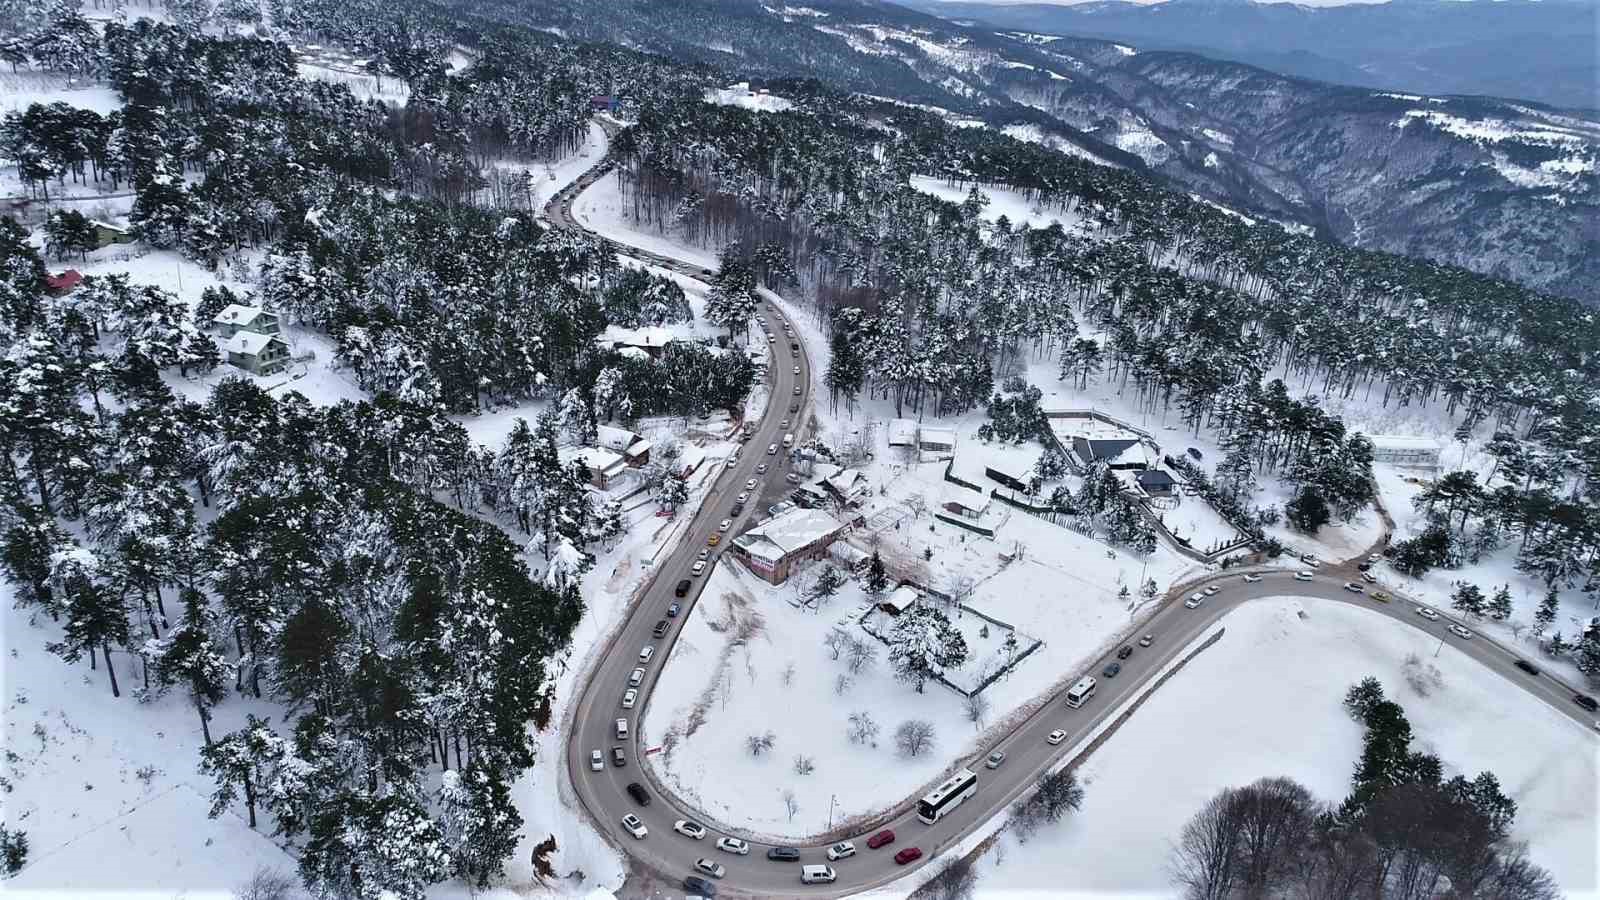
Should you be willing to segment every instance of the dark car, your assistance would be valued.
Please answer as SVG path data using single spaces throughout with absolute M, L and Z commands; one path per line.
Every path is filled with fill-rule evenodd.
M 791 413 L 797 412 L 799 408 L 799 402 L 791 402 L 789 409 Z
M 921 858 L 923 854 L 919 847 L 912 846 L 902 849 L 895 854 L 894 859 L 897 864 L 906 865 Z
M 622 767 L 626 765 L 625 749 L 621 746 L 613 746 L 611 750 L 613 762 L 613 766 Z
M 1530 675 L 1535 676 L 1540 675 L 1540 670 L 1528 661 L 1519 659 L 1514 664 L 1517 668 Z
M 798 342 L 791 342 L 790 346 L 792 350 L 796 351 L 800 348 Z
M 716 896 L 716 886 L 711 882 L 698 876 L 691 875 L 684 878 L 682 885 L 685 891 L 705 897 L 711 898 Z
M 627 785 L 626 789 L 631 798 L 640 806 L 646 806 L 650 805 L 651 799 L 649 794 L 641 784 L 635 782 Z
M 653 628 L 653 637 L 660 638 L 666 634 L 670 626 L 668 620 L 662 619 L 657 622 Z
M 687 579 L 683 579 L 676 585 L 675 592 L 675 596 L 681 598 L 686 596 L 691 586 L 691 581 Z
M 770 848 L 767 852 L 767 859 L 774 861 L 780 861 L 791 862 L 800 860 L 800 852 L 797 848 L 791 847 L 782 846 Z
M 1134 651 L 1132 645 L 1125 645 L 1117 652 L 1117 659 L 1124 660 L 1130 657 Z
M 870 849 L 877 849 L 894 842 L 896 837 L 894 831 L 890 829 L 884 829 L 871 836 L 866 842 L 866 846 Z
M 667 607 L 667 615 L 669 618 L 677 616 L 681 610 L 681 604 L 674 602 Z
M 1587 695 L 1579 694 L 1574 694 L 1573 698 L 1573 702 L 1588 711 L 1593 712 L 1600 708 L 1600 704 L 1594 698 Z
M 1113 662 L 1107 665 L 1102 671 L 1103 678 L 1114 678 L 1120 673 L 1121 667 L 1119 663 Z

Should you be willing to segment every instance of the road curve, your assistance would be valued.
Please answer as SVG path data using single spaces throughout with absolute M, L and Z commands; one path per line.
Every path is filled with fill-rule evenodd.
M 692 873 L 696 859 L 710 858 L 726 867 L 726 877 L 717 883 L 718 896 L 842 896 L 880 886 L 924 865 L 999 812 L 1122 703 L 1145 686 L 1175 656 L 1232 609 L 1251 598 L 1302 596 L 1360 605 L 1440 638 L 1586 726 L 1595 719 L 1571 702 L 1571 690 L 1546 676 L 1531 676 L 1513 667 L 1518 657 L 1490 639 L 1463 640 L 1447 633 L 1452 619 L 1426 620 L 1409 601 L 1382 603 L 1344 588 L 1348 566 L 1328 566 L 1309 581 L 1297 581 L 1284 569 L 1250 570 L 1255 581 L 1245 582 L 1242 569 L 1206 577 L 1184 587 L 1184 595 L 1213 584 L 1222 590 L 1193 610 L 1171 595 L 1137 630 L 1155 636 L 1151 648 L 1136 648 L 1115 679 L 1098 676 L 1112 654 L 1084 667 L 1100 681 L 1097 693 L 1082 709 L 1070 709 L 1056 695 L 1007 734 L 960 762 L 978 773 L 979 792 L 932 826 L 921 824 L 909 807 L 877 826 L 894 829 L 898 840 L 884 849 L 868 850 L 864 834 L 853 836 L 858 855 L 832 863 L 839 881 L 826 885 L 801 885 L 800 864 L 827 863 L 822 845 L 801 846 L 801 862 L 771 862 L 764 855 L 773 844 L 734 829 L 712 828 L 712 820 L 641 773 L 638 730 L 661 668 L 705 579 L 689 574 L 693 561 L 723 518 L 735 519 L 729 538 L 783 492 L 784 454 L 767 455 L 767 446 L 780 443 L 792 401 L 804 412 L 810 391 L 810 366 L 801 337 L 782 334 L 783 315 L 771 305 L 762 308 L 777 339 L 770 371 L 772 402 L 737 462 L 713 474 L 715 481 L 702 507 L 691 516 L 675 549 L 660 562 L 626 621 L 616 631 L 579 695 L 565 751 L 567 772 L 576 793 L 599 829 L 636 861 L 674 880 Z M 570 212 L 576 196 L 610 170 L 604 160 L 552 199 L 544 214 L 556 228 L 582 229 Z M 619 251 L 691 278 L 709 277 L 701 266 L 606 240 Z M 753 477 L 764 496 L 753 497 L 742 518 L 730 515 L 735 497 Z M 677 819 L 695 819 L 712 829 L 704 840 L 692 840 L 671 830 Z M 621 709 L 621 699 L 636 666 L 646 670 L 634 709 Z M 718 851 L 714 841 L 724 834 L 749 840 L 749 856 Z M 660 640 L 651 631 L 675 598 L 684 608 Z M 923 849 L 923 858 L 910 866 L 895 865 L 893 852 L 911 845 Z M 627 813 L 637 814 L 650 833 L 637 841 L 620 824 Z M 653 802 L 640 808 L 625 790 L 630 781 L 644 784 Z M 982 759 L 997 748 L 1008 754 L 1004 764 L 996 770 L 982 768 Z M 1066 741 L 1051 747 L 1044 738 L 1055 729 L 1067 731 Z M 615 720 L 628 719 L 629 738 L 616 740 Z M 627 764 L 614 767 L 610 748 L 623 746 Z M 590 769 L 590 753 L 598 749 L 605 759 L 601 771 Z M 690 580 L 689 594 L 679 600 L 673 593 L 679 580 Z M 638 659 L 644 647 L 654 648 L 648 664 Z M 765 476 L 754 473 L 761 462 L 770 466 Z M 791 359 L 789 341 L 801 345 Z

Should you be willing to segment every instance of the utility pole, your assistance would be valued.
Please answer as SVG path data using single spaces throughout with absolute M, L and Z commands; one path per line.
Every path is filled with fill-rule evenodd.
M 833 815 L 836 802 L 836 794 L 830 795 L 830 807 L 827 830 L 831 831 Z

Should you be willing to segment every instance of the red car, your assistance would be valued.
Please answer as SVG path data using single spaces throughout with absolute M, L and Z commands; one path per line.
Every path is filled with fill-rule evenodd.
M 871 836 L 866 842 L 867 847 L 871 849 L 877 849 L 894 842 L 896 837 L 894 831 L 889 829 L 885 829 Z
M 915 861 L 922 857 L 922 851 L 916 846 L 905 848 L 896 853 L 894 859 L 897 864 L 905 865 Z

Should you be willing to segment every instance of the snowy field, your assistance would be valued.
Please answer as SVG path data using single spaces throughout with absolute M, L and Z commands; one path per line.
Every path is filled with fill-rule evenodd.
M 780 112 L 793 108 L 793 102 L 785 98 L 763 92 L 755 92 L 737 85 L 725 88 L 706 90 L 704 98 L 706 102 L 721 105 L 730 105 L 760 112 Z
M 1026 223 L 1030 228 L 1041 229 L 1057 224 L 1068 230 L 1088 234 L 1093 228 L 1077 213 L 1067 213 L 1059 209 L 1047 209 L 1014 190 L 982 185 L 979 190 L 987 199 L 987 204 L 982 213 L 983 218 L 992 222 L 1004 215 L 1013 227 Z M 955 184 L 941 178 L 913 175 L 910 180 L 912 187 L 945 200 L 959 204 L 966 200 L 972 186 Z
M 1531 859 L 1554 874 L 1570 896 L 1594 895 L 1596 888 L 1597 811 L 1596 736 L 1445 644 L 1434 662 L 1443 674 L 1443 687 L 1428 697 L 1419 696 L 1405 684 L 1401 661 L 1412 652 L 1429 658 L 1439 642 L 1362 608 L 1308 599 L 1254 601 L 1223 618 L 1226 635 L 1158 691 L 1078 772 L 1086 789 L 1084 807 L 1021 846 L 1008 835 L 979 860 L 979 896 L 1177 896 L 1163 870 L 1169 847 L 1191 815 L 1220 789 L 1280 774 L 1302 782 L 1320 800 L 1334 804 L 1345 796 L 1361 748 L 1362 730 L 1341 707 L 1344 690 L 1364 676 L 1375 675 L 1405 711 L 1414 729 L 1413 749 L 1438 754 L 1449 776 L 1492 770 L 1519 807 L 1512 834 L 1529 843 Z M 884 893 L 905 895 L 910 883 Z
M 712 270 L 718 269 L 717 253 L 705 249 L 689 247 L 677 236 L 658 232 L 653 227 L 636 223 L 631 217 L 631 204 L 625 208 L 619 189 L 619 173 L 613 172 L 598 180 L 580 195 L 573 204 L 573 216 L 586 227 L 626 244 L 644 250 L 685 260 Z
M 109 86 L 91 81 L 72 83 L 61 73 L 33 71 L 24 68 L 13 74 L 8 65 L 5 72 L 0 72 L 0 114 L 24 110 L 33 103 L 46 104 L 61 102 L 73 107 L 91 110 L 103 115 L 120 108 L 122 104 L 120 96 Z

